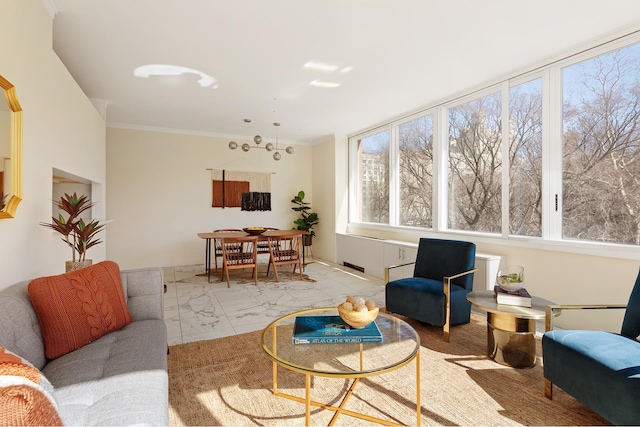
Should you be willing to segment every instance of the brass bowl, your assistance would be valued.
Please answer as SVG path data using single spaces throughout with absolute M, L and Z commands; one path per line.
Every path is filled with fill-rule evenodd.
M 355 329 L 359 329 L 363 328 L 375 320 L 378 315 L 379 311 L 378 306 L 371 310 L 364 312 L 359 312 L 348 310 L 343 309 L 342 305 L 338 306 L 338 311 L 340 316 L 344 321 L 346 323 Z

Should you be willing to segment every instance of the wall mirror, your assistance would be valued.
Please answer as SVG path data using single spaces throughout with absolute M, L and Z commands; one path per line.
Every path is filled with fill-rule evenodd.
M 4 92 L 4 101 L 0 98 L 0 218 L 14 218 L 19 203 L 22 199 L 22 109 L 18 101 L 15 87 L 0 74 L 0 86 Z

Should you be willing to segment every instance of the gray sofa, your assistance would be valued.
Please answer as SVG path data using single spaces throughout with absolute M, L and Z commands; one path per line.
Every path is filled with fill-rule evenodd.
M 28 281 L 18 283 L 0 291 L 0 346 L 25 358 L 41 371 L 54 387 L 54 398 L 58 406 L 58 412 L 65 425 L 168 425 L 167 333 L 163 318 L 164 306 L 163 300 L 164 284 L 163 270 L 159 268 L 142 269 L 121 271 L 124 294 L 133 321 L 122 329 L 110 333 L 74 351 L 53 360 L 47 360 L 39 323 L 27 292 Z

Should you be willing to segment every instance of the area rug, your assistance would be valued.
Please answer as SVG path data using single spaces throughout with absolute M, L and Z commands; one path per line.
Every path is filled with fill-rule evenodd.
M 421 340 L 421 425 L 604 425 L 607 421 L 556 387 L 553 401 L 544 398 L 541 360 L 532 369 L 514 369 L 497 364 L 486 356 L 486 325 L 484 317 L 473 315 L 471 324 L 452 327 L 451 343 L 444 343 L 440 329 L 406 319 L 419 333 Z M 304 404 L 272 395 L 272 364 L 260 345 L 261 331 L 229 337 L 172 346 L 168 357 L 170 424 L 174 426 L 221 425 L 302 426 L 306 420 Z M 415 398 L 415 365 L 412 363 L 393 372 L 360 380 L 346 408 L 401 424 L 416 425 Z M 312 381 L 311 392 L 313 400 L 337 406 L 350 385 L 348 380 L 316 377 Z M 305 389 L 304 376 L 279 367 L 278 386 L 280 391 L 302 397 Z M 311 425 L 327 425 L 334 412 L 313 407 L 311 415 Z M 370 425 L 367 421 L 341 415 L 335 425 Z

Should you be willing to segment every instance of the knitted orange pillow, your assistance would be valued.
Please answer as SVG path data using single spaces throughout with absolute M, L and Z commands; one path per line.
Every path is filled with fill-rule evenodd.
M 19 425 L 25 426 L 62 425 L 61 419 L 57 411 L 57 405 L 52 395 L 53 388 L 40 371 L 24 359 L 0 346 L 0 426 Z
M 38 278 L 28 284 L 28 293 L 37 315 L 41 328 L 45 346 L 46 358 L 53 359 L 75 350 L 99 338 L 108 333 L 124 327 L 133 320 L 125 302 L 119 267 L 114 261 L 104 261 L 91 266 L 61 275 Z

